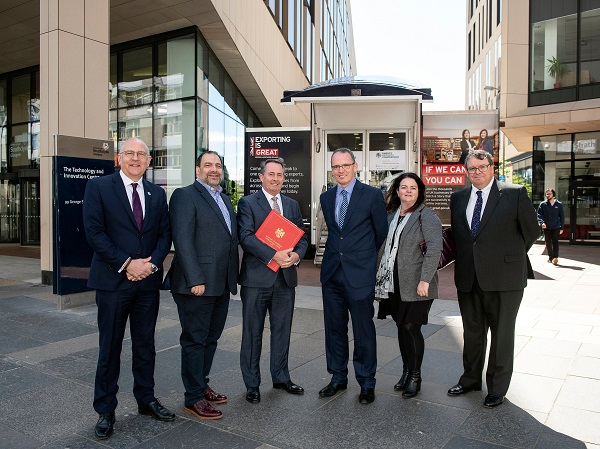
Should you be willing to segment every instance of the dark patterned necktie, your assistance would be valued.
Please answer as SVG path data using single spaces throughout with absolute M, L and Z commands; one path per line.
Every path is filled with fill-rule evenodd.
M 342 189 L 341 193 L 343 198 L 340 207 L 338 217 L 338 223 L 340 230 L 343 226 L 348 207 L 348 201 L 347 196 L 348 192 Z
M 132 183 L 131 185 L 133 189 L 132 198 L 132 207 L 134 218 L 139 230 L 141 231 L 143 226 L 143 213 L 140 199 L 139 195 L 137 191 L 138 183 Z
M 281 212 L 277 199 L 277 197 L 272 197 L 272 200 L 273 204 L 272 209 L 273 209 L 279 213 L 281 213 Z
M 477 198 L 475 205 L 471 222 L 471 232 L 473 239 L 476 236 L 480 223 L 482 207 L 483 202 L 482 199 L 482 192 L 483 191 L 479 190 L 476 192 Z

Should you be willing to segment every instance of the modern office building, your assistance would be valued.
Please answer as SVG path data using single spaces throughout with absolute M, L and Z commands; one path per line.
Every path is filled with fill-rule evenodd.
M 513 162 L 513 168 L 521 177 L 521 182 L 531 182 L 532 200 L 536 205 L 544 199 L 545 188 L 554 188 L 565 209 L 567 229 L 560 237 L 573 243 L 600 244 L 600 2 L 596 0 L 555 0 L 551 2 L 540 0 L 467 0 L 467 47 L 466 108 L 471 109 L 499 108 L 500 131 L 505 135 L 505 159 Z
M 231 194 L 244 192 L 244 132 L 247 127 L 309 127 L 310 107 L 304 103 L 285 107 L 279 103 L 285 89 L 303 89 L 318 82 L 356 74 L 350 0 L 2 0 L 0 10 L 0 242 L 41 245 L 42 274 L 52 271 L 52 159 L 56 134 L 113 141 L 116 149 L 128 137 L 139 136 L 149 145 L 153 159 L 147 178 L 170 191 L 194 180 L 194 158 L 208 147 L 225 157 L 225 189 Z

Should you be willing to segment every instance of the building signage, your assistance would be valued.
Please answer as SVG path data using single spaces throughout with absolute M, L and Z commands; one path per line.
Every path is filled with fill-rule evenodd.
M 114 173 L 113 142 L 65 136 L 57 136 L 55 144 L 56 151 L 53 163 L 54 223 L 54 244 L 53 293 L 60 295 L 78 293 L 88 290 L 87 281 L 93 253 L 87 242 L 83 226 L 83 200 L 86 186 L 89 179 Z
M 244 194 L 248 195 L 261 189 L 262 185 L 259 177 L 260 163 L 266 159 L 280 157 L 284 159 L 286 167 L 285 172 L 285 180 L 281 189 L 281 193 L 294 199 L 299 202 L 308 237 L 310 237 L 309 225 L 311 214 L 310 203 L 311 193 L 311 154 L 310 150 L 311 134 L 310 129 L 288 128 L 247 128 L 246 133 L 246 139 L 245 182 Z
M 459 111 L 451 112 L 423 112 L 423 120 L 421 144 L 421 177 L 426 186 L 426 204 L 435 210 L 444 226 L 450 225 L 450 197 L 452 193 L 463 188 L 468 184 L 464 162 L 465 157 L 470 149 L 481 149 L 491 154 L 497 167 L 499 158 L 498 131 L 499 120 L 497 111 L 480 111 L 476 113 Z

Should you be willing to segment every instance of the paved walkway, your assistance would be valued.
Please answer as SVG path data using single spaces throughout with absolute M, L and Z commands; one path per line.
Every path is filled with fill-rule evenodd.
M 132 389 L 130 344 L 125 343 L 115 436 L 99 443 L 93 433 L 96 416 L 91 406 L 97 349 L 96 307 L 90 306 L 59 313 L 50 287 L 40 285 L 39 260 L 0 255 L 0 449 L 34 448 L 59 449 L 108 448 L 355 448 L 538 448 L 600 448 L 600 248 L 562 246 L 559 267 L 548 264 L 541 245 L 535 245 L 530 254 L 537 277 L 527 288 L 517 323 L 515 374 L 505 403 L 494 411 L 482 408 L 485 391 L 451 399 L 445 392 L 461 376 L 461 321 L 455 299 L 435 300 L 425 332 L 426 342 L 422 391 L 415 399 L 406 400 L 392 390 L 401 370 L 394 323 L 389 320 L 375 320 L 378 337 L 378 371 L 375 403 L 365 406 L 358 403 L 359 388 L 351 371 L 349 389 L 329 399 L 319 399 L 317 393 L 329 380 L 325 365 L 323 321 L 320 288 L 304 284 L 298 288 L 290 356 L 292 379 L 307 390 L 304 396 L 292 396 L 270 387 L 268 366 L 268 329 L 264 338 L 262 402 L 256 405 L 247 403 L 239 366 L 239 350 L 241 334 L 241 301 L 232 300 L 227 323 L 215 360 L 210 386 L 228 395 L 231 401 L 219 407 L 225 414 L 219 421 L 199 421 L 182 412 L 183 389 L 180 377 L 179 323 L 175 306 L 168 292 L 163 295 L 156 336 L 157 345 L 156 392 L 161 401 L 179 415 L 176 421 L 163 424 L 138 415 Z M 442 282 L 451 283 L 452 270 L 442 273 Z

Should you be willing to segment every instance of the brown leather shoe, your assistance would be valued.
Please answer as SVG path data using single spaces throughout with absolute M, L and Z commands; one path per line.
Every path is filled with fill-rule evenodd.
M 223 413 L 220 411 L 215 409 L 209 404 L 203 400 L 201 400 L 191 406 L 184 406 L 184 412 L 195 416 L 200 419 L 209 420 L 214 420 L 219 419 L 223 417 Z
M 215 392 L 208 386 L 204 392 L 204 398 L 207 403 L 212 404 L 219 404 L 228 402 L 228 398 L 225 395 L 219 394 Z

